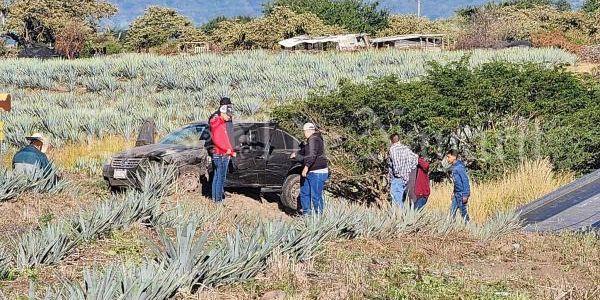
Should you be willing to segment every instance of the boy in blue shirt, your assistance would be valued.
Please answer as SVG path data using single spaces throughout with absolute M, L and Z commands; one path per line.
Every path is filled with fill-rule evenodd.
M 458 159 L 458 151 L 454 150 L 447 151 L 446 159 L 452 166 L 452 176 L 454 187 L 450 212 L 452 218 L 455 218 L 457 210 L 460 209 L 461 215 L 465 222 L 469 222 L 468 207 L 468 203 L 470 195 L 470 185 L 466 167 L 462 161 L 463 160 Z

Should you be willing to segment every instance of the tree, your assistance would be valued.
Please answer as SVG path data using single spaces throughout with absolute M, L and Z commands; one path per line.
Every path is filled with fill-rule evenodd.
M 275 0 L 265 5 L 265 14 L 271 13 L 276 6 L 284 6 L 288 7 L 297 13 L 304 13 L 308 12 L 313 13 L 326 24 L 339 26 L 353 32 L 373 33 L 386 27 L 388 23 L 389 12 L 379 7 L 379 1 L 369 2 L 361 0 Z
M 55 47 L 57 52 L 65 56 L 69 59 L 76 58 L 83 49 L 88 38 L 89 38 L 90 32 L 89 28 L 77 21 L 73 21 L 68 23 L 67 25 L 58 31 L 55 38 L 56 40 Z
M 249 22 L 253 20 L 253 18 L 246 16 L 240 16 L 232 18 L 228 18 L 224 16 L 219 16 L 210 20 L 206 23 L 201 26 L 200 29 L 203 33 L 208 34 L 212 34 L 221 22 L 228 21 L 234 21 L 238 22 L 245 23 Z
M 450 38 L 455 38 L 459 36 L 462 30 L 462 19 L 454 18 L 438 20 L 432 20 L 422 17 L 418 17 L 415 15 L 392 15 L 389 20 L 389 26 L 377 32 L 377 36 L 381 37 L 419 33 L 436 33 L 443 34 Z
M 600 0 L 586 0 L 582 6 L 582 10 L 589 13 L 593 13 L 599 11 L 600 9 Z
M 15 0 L 9 2 L 2 7 L 2 13 L 6 17 L 6 21 L 2 29 L 4 35 L 11 38 L 21 45 L 36 43 L 54 43 L 56 32 L 71 22 L 77 22 L 81 25 L 91 30 L 95 30 L 100 20 L 114 15 L 117 11 L 115 6 L 104 0 Z
M 212 41 L 225 49 L 243 49 L 262 48 L 271 49 L 276 46 L 278 41 L 300 35 L 315 35 L 338 34 L 344 32 L 343 28 L 327 25 L 313 13 L 305 13 L 299 14 L 286 7 L 275 7 L 269 14 L 261 18 L 255 19 L 249 22 L 242 21 L 233 21 L 229 20 L 220 22 L 213 31 L 212 37 Z
M 201 32 L 194 27 L 191 20 L 172 9 L 156 6 L 152 6 L 146 10 L 144 14 L 133 21 L 127 34 L 126 43 L 130 48 L 138 52 L 143 50 L 148 51 L 150 48 L 160 46 L 170 41 L 178 40 L 182 38 L 191 39 L 199 38 Z

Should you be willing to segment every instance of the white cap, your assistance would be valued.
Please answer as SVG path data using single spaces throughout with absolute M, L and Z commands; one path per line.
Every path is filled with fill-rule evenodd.
M 305 123 L 303 126 L 303 131 L 314 130 L 316 130 L 316 126 L 312 123 Z
M 38 132 L 26 137 L 26 139 L 30 141 L 34 141 L 34 140 L 42 142 L 42 147 L 41 151 L 44 153 L 46 153 L 48 147 L 49 141 L 43 134 Z

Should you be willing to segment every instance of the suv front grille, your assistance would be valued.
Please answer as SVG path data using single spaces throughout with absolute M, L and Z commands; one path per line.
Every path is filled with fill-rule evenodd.
M 137 168 L 140 163 L 143 159 L 144 158 L 114 158 L 112 161 L 111 166 L 114 168 L 128 169 L 132 169 Z

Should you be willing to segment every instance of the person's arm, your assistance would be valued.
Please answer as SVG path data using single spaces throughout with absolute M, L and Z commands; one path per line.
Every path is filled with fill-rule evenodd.
M 465 168 L 463 167 L 461 171 L 461 177 L 463 189 L 463 202 L 466 197 L 467 201 L 470 196 L 470 187 L 469 178 Z
M 418 161 L 418 164 L 421 169 L 426 173 L 430 172 L 429 171 L 430 166 L 429 162 L 427 162 L 424 158 L 420 157 Z
M 308 168 L 312 167 L 315 162 L 317 157 L 316 155 L 317 143 L 316 143 L 313 138 L 313 141 L 309 141 L 307 147 L 305 147 L 304 164 L 304 166 Z
M 233 155 L 234 152 L 227 134 L 212 134 L 212 141 L 215 147 L 216 147 Z M 211 128 L 217 128 L 220 126 L 225 126 L 225 123 L 220 116 L 216 116 L 211 120 L 210 124 Z M 225 129 L 225 133 L 227 132 Z
M 455 192 L 460 193 L 462 194 L 459 196 L 462 196 L 463 184 L 462 177 L 461 179 L 460 171 L 457 169 L 456 165 L 452 171 L 452 177 L 454 184 L 454 188 Z
M 400 164 L 398 160 L 398 153 L 395 153 L 391 148 L 389 152 L 390 162 L 390 167 L 391 173 L 395 178 L 397 173 L 399 173 L 399 164 Z
M 289 157 L 292 159 L 294 159 L 298 162 L 301 162 L 301 164 L 304 160 L 305 151 L 305 147 L 304 144 L 302 144 L 298 147 L 300 147 L 298 151 L 291 153 L 293 154 Z

